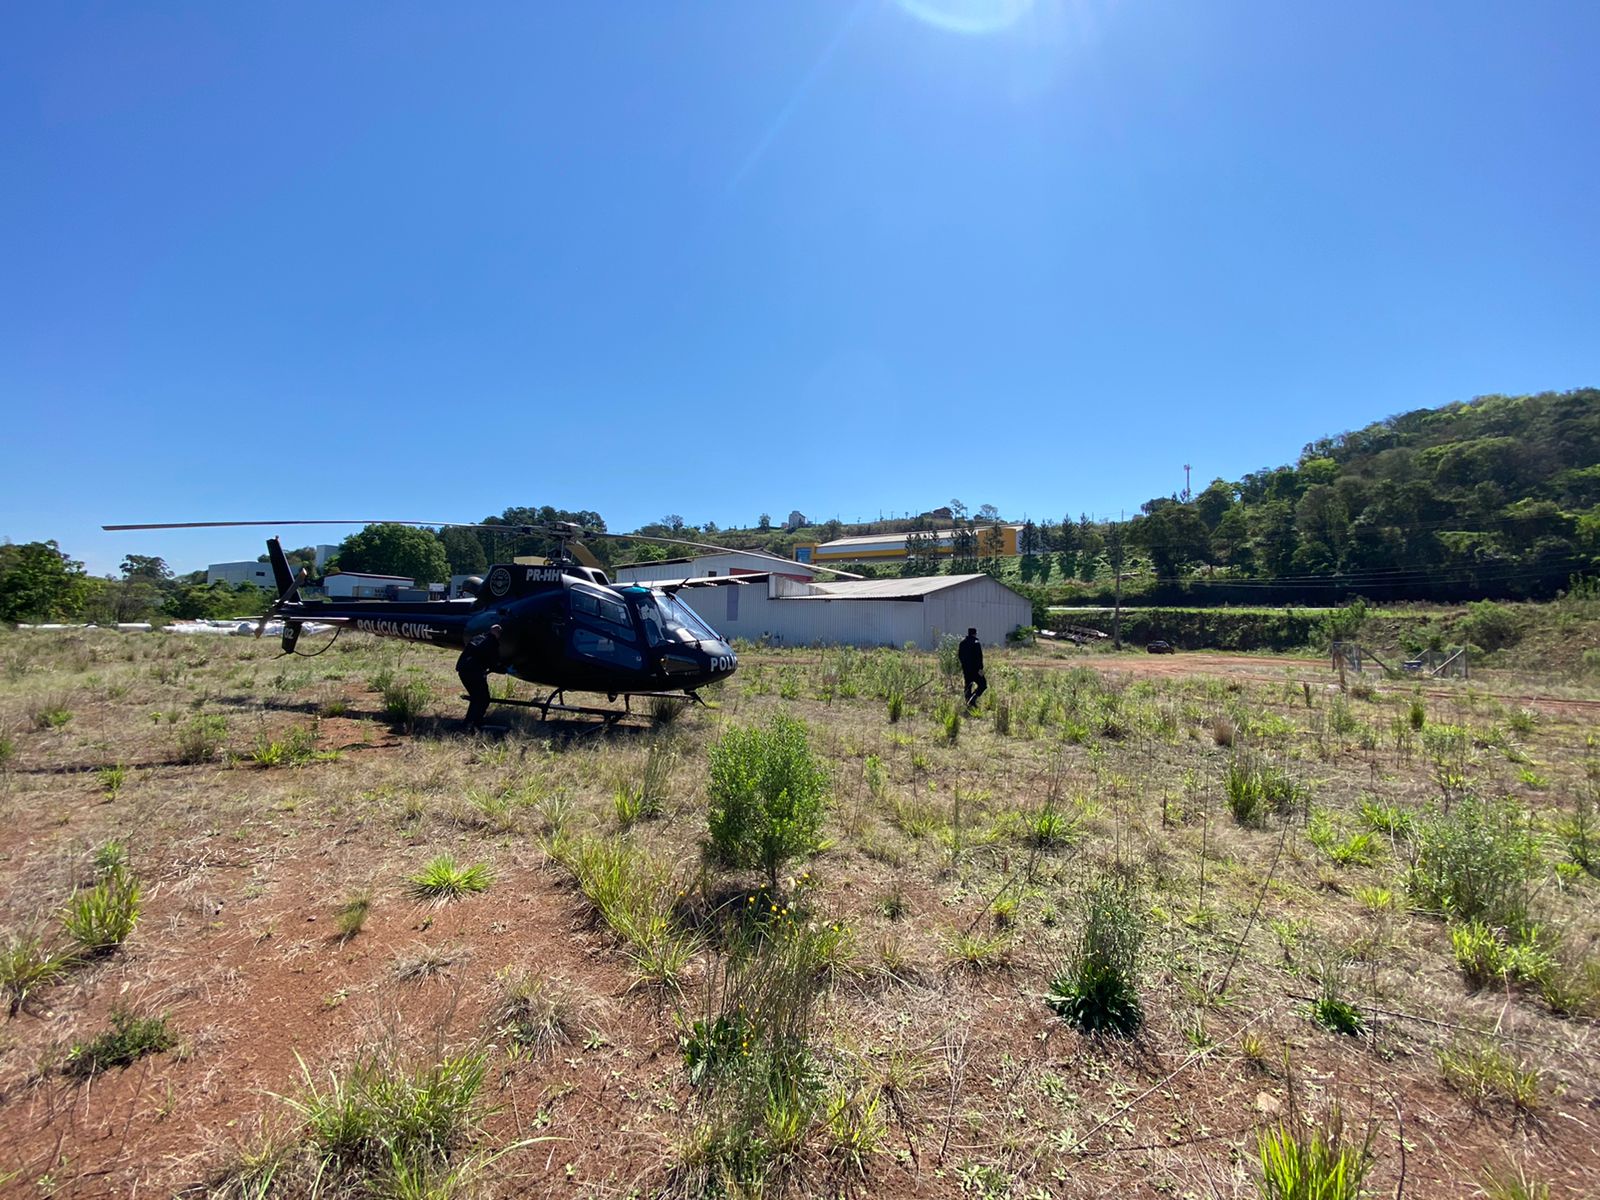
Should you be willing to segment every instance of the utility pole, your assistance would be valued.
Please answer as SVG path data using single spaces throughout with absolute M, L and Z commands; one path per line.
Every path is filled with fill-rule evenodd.
M 1114 572 L 1115 590 L 1115 600 L 1113 624 L 1113 634 L 1114 650 L 1121 651 L 1120 624 L 1121 588 L 1125 561 L 1125 547 L 1121 519 L 1116 523 L 1112 523 L 1108 531 L 1107 544 L 1108 556 Z
M 1185 463 L 1183 468 L 1185 472 L 1185 486 L 1183 496 L 1183 500 L 1186 504 L 1192 497 L 1191 481 L 1190 476 L 1191 468 L 1190 464 Z

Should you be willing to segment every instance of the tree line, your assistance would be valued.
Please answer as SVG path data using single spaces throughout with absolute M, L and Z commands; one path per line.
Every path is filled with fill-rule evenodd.
M 1440 600 L 1545 597 L 1600 568 L 1600 389 L 1494 397 L 1406 413 L 1306 445 L 1295 463 L 1251 472 L 1237 480 L 1215 479 L 1197 494 L 1152 498 L 1129 521 L 1093 521 L 1085 514 L 1021 523 L 1015 560 L 1006 554 L 1000 512 L 989 504 L 970 511 L 960 500 L 920 517 L 847 528 L 837 520 L 797 528 L 728 530 L 669 514 L 634 532 L 707 541 L 789 557 L 796 545 L 858 533 L 905 533 L 908 553 L 902 562 L 857 564 L 863 574 L 989 573 L 1034 590 L 1040 598 L 1100 603 L 1123 578 L 1132 594 L 1151 602 L 1330 605 L 1348 598 Z M 244 617 L 260 613 L 272 597 L 250 585 L 205 584 L 204 572 L 178 577 L 157 557 L 129 555 L 118 577 L 94 578 L 53 541 L 0 546 L 0 620 L 134 621 L 153 617 Z M 517 505 L 482 519 L 478 528 L 372 525 L 344 539 L 326 569 L 401 575 L 425 584 L 484 572 L 492 562 L 555 552 L 554 540 L 519 529 L 565 521 L 603 532 L 607 524 L 598 512 Z M 671 557 L 669 546 L 597 538 L 588 546 L 603 564 Z M 289 553 L 294 565 L 312 565 L 314 551 L 306 546 Z M 950 535 L 951 554 L 939 553 L 940 534 Z

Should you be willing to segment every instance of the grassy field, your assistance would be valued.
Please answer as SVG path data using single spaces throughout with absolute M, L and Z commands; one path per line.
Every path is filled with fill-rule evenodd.
M 749 1196 L 1580 1197 L 1600 1194 L 1600 891 L 1600 697 L 1589 685 L 1486 670 L 1469 683 L 1339 682 L 1316 660 L 1082 655 L 1054 646 L 991 652 L 991 692 L 977 715 L 959 713 L 959 682 L 936 655 L 838 650 L 750 651 L 707 708 L 666 708 L 615 727 L 511 719 L 503 736 L 464 737 L 451 655 L 352 635 L 318 658 L 279 658 L 272 642 L 87 632 L 0 634 L 0 999 L 0 1194 L 23 1196 Z

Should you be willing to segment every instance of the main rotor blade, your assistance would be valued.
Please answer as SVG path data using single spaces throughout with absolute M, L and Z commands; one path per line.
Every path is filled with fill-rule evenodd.
M 449 522 L 398 520 L 381 521 L 369 519 L 333 520 L 297 520 L 272 521 L 219 521 L 125 524 L 108 524 L 101 527 L 104 531 L 127 531 L 202 528 L 257 527 L 287 525 L 353 525 L 394 524 L 414 526 L 435 526 L 476 527 L 455 525 Z
M 104 531 L 125 531 L 303 525 L 357 525 L 390 524 L 435 528 L 451 528 L 495 531 L 526 536 L 543 536 L 571 542 L 575 537 L 625 539 L 694 548 L 722 553 L 732 553 L 789 565 L 795 561 L 760 551 L 744 550 L 682 538 L 593 530 L 566 529 L 538 524 L 518 525 L 506 523 L 469 523 L 441 521 L 391 520 L 315 520 L 297 519 L 277 521 L 214 521 L 102 525 Z M 833 568 L 811 563 L 801 564 L 814 570 L 849 579 L 861 579 L 859 575 Z
M 794 561 L 760 551 L 745 550 L 683 539 L 631 533 L 590 532 L 584 536 L 639 540 L 669 545 L 679 545 L 720 552 L 749 556 L 787 565 L 802 565 L 812 569 L 851 579 L 862 579 L 859 575 L 812 563 L 798 564 Z

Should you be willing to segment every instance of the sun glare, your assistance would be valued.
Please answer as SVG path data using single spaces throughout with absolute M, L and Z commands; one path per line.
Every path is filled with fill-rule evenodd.
M 944 30 L 961 34 L 978 35 L 998 32 L 1013 26 L 1034 7 L 1035 0 L 895 0 L 903 10 L 919 19 Z

